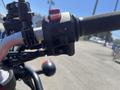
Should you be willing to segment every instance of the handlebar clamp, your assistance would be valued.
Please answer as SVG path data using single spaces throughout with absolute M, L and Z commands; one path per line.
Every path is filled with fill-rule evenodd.
M 25 45 L 29 48 L 31 48 L 35 45 L 38 44 L 38 40 L 37 42 L 35 35 L 34 34 L 33 28 L 31 27 L 24 27 L 22 31 L 22 35 L 24 40 Z

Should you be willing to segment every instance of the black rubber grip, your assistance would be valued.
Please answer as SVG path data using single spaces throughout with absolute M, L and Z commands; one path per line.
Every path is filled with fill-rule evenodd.
M 81 33 L 81 35 L 88 35 L 97 33 L 110 31 L 115 30 L 116 30 L 120 29 L 120 12 L 114 12 L 112 13 L 104 14 L 92 16 L 90 17 L 81 18 L 79 23 L 80 29 L 79 29 Z

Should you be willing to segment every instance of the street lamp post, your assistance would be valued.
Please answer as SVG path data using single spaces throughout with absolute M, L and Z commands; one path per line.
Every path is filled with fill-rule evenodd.
M 95 4 L 92 15 L 95 15 L 98 4 L 99 0 L 96 0 Z
M 115 6 L 114 11 L 116 11 L 118 6 L 119 0 L 116 0 L 116 2 Z
M 55 2 L 52 0 L 48 0 L 49 7 L 49 11 L 51 9 L 54 4 L 55 6 Z

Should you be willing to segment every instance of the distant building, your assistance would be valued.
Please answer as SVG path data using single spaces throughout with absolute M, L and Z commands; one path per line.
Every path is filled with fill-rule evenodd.
M 0 31 L 4 31 L 4 28 L 2 22 L 3 24 L 3 20 L 2 20 L 4 16 L 0 13 Z
M 5 35 L 3 33 L 5 29 L 4 28 L 2 23 L 0 23 L 0 39 L 4 37 L 3 35 Z
M 3 33 L 4 29 L 3 24 L 1 22 L 0 25 L 0 31 L 2 31 Z
M 35 14 L 35 16 L 33 16 L 33 21 L 32 19 L 33 23 L 33 27 L 38 27 L 42 26 L 42 21 L 43 17 L 39 14 Z

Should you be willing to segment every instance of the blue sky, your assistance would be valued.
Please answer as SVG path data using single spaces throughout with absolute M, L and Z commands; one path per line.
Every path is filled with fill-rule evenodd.
M 60 10 L 63 11 L 68 11 L 76 15 L 77 16 L 91 16 L 92 14 L 92 13 L 94 6 L 96 0 L 53 0 L 55 1 L 55 5 L 54 7 L 62 9 Z M 32 10 L 35 12 L 39 13 L 43 15 L 47 15 L 48 13 L 48 7 L 49 7 L 47 3 L 47 0 L 29 0 L 31 4 Z M 96 12 L 96 14 L 99 14 L 103 13 L 112 12 L 115 6 L 115 4 L 116 0 L 99 0 L 99 2 Z M 116 38 L 120 38 L 120 31 L 117 31 L 113 32 L 113 37 Z M 0 13 L 4 13 L 3 14 L 5 13 L 5 9 L 4 9 L 2 4 L 0 1 Z M 6 4 L 12 1 L 15 1 L 13 0 L 4 0 Z M 118 10 L 120 10 L 120 1 L 117 9 Z

